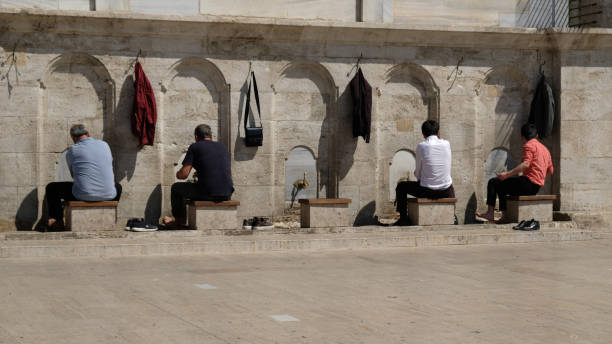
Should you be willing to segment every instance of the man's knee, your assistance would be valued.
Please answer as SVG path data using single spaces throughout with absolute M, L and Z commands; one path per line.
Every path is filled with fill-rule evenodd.
M 177 182 L 172 185 L 171 190 L 171 195 L 183 195 L 187 193 L 187 188 L 194 187 L 194 184 L 192 183 L 181 182 Z
M 488 187 L 494 187 L 498 185 L 499 185 L 500 181 L 501 180 L 497 177 L 493 177 L 495 178 L 491 178 L 488 182 Z
M 408 182 L 402 181 L 403 182 L 398 182 L 396 188 L 396 193 L 405 193 L 408 188 Z

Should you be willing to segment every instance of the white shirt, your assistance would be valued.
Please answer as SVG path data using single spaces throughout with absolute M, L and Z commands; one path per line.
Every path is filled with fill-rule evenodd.
M 447 140 L 441 139 L 434 135 L 428 137 L 422 142 L 418 144 L 416 152 L 416 168 L 414 173 L 421 186 L 434 190 L 441 190 L 446 189 L 452 185 L 451 170 L 451 164 L 452 158 L 450 144 Z

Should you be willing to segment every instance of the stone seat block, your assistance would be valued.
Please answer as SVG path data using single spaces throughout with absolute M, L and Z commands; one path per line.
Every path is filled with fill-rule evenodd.
M 410 222 L 414 225 L 450 225 L 454 224 L 455 216 L 455 210 L 456 198 L 427 199 L 425 198 L 408 198 L 407 208 L 407 212 Z
M 224 201 L 220 202 L 206 201 L 190 201 L 188 204 L 188 224 L 191 229 L 202 230 L 234 230 L 238 228 L 239 224 L 237 213 L 237 209 L 240 204 L 238 201 Z
M 337 199 L 300 199 L 299 202 L 301 206 L 300 219 L 302 229 L 303 228 L 330 227 L 341 227 L 348 226 L 348 209 L 352 199 L 341 198 Z
M 549 222 L 553 220 L 553 202 L 556 198 L 556 195 L 535 195 L 531 196 L 507 196 L 507 204 L 506 215 L 509 222 L 518 222 L 522 220 L 529 220 L 534 219 L 543 222 Z
M 66 228 L 72 231 L 79 232 L 86 231 L 109 230 L 114 230 L 118 229 L 116 225 L 117 223 L 117 211 L 118 201 L 112 201 L 91 202 L 81 201 L 69 201 L 65 205 Z

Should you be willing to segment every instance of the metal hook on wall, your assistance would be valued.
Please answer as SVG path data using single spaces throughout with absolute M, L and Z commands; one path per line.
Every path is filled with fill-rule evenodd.
M 361 51 L 360 55 L 357 60 L 356 64 L 351 68 L 347 74 L 347 77 L 349 77 L 353 70 L 359 70 L 360 66 L 360 62 L 363 57 L 363 53 Z
M 134 67 L 136 63 L 139 63 L 139 58 L 142 54 L 142 50 L 139 48 L 138 52 L 135 59 L 132 60 L 129 65 L 127 69 L 124 74 L 125 75 L 129 73 Z

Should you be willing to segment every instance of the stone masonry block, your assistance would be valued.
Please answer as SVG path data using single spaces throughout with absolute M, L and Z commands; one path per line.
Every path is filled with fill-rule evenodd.
M 435 200 L 418 198 L 409 198 L 407 207 L 409 220 L 414 225 L 433 225 L 454 224 L 455 207 L 456 199 L 454 198 L 444 198 Z
M 198 230 L 233 230 L 238 228 L 239 224 L 237 214 L 237 209 L 241 202 L 233 201 L 216 202 L 204 201 L 193 201 L 189 203 L 188 212 L 188 221 L 190 228 Z
M 341 227 L 348 226 L 349 204 L 352 201 L 349 199 L 300 199 L 299 201 L 301 205 L 301 227 L 304 228 L 329 227 Z
M 508 197 L 506 215 L 510 222 L 518 222 L 522 220 L 529 220 L 534 219 L 543 222 L 549 222 L 553 220 L 552 216 L 553 212 L 553 202 L 557 197 L 554 195 L 536 195 L 534 196 L 512 196 Z
M 76 201 L 74 202 L 68 202 L 65 210 L 66 214 L 66 227 L 75 232 L 106 230 L 116 230 L 117 214 L 117 208 L 118 202 L 114 201 L 94 202 L 84 202 Z

